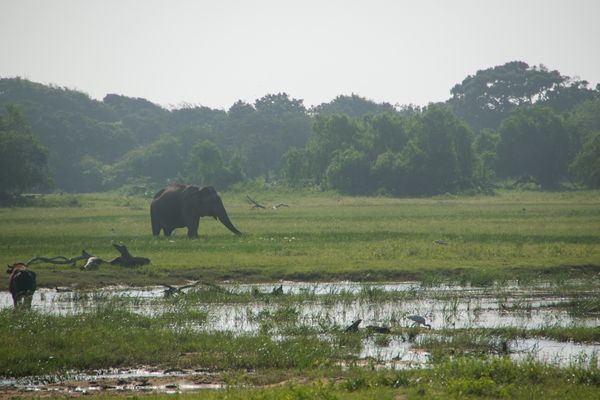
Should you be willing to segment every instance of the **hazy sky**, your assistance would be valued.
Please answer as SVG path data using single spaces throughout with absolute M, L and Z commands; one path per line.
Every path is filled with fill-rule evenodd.
M 378 102 L 423 104 L 447 99 L 452 86 L 478 70 L 516 60 L 522 60 L 532 65 L 541 63 L 566 75 L 582 77 L 595 85 L 600 81 L 600 1 L 596 0 L 394 0 L 335 1 L 327 0 L 188 0 L 153 1 L 145 0 L 0 0 L 0 77 L 20 76 L 31 80 L 80 90 L 100 100 L 109 92 L 144 98 L 162 105 L 177 105 L 184 102 L 226 109 L 239 99 L 250 102 L 269 93 L 285 92 L 304 101 L 307 106 L 330 101 L 338 95 L 355 93 Z

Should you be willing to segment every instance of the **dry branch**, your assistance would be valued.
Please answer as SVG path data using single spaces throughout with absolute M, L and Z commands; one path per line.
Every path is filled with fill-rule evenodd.
M 246 194 L 246 198 L 249 203 L 253 205 L 252 206 L 251 209 L 260 208 L 265 209 L 266 207 L 260 204 L 249 196 L 247 195 Z
M 112 265 L 119 265 L 125 267 L 138 266 L 145 265 L 150 263 L 150 259 L 143 257 L 132 256 L 125 245 L 113 244 L 114 247 L 118 250 L 121 255 L 109 261 L 105 261 L 99 257 L 95 257 L 87 252 L 86 250 L 82 250 L 81 255 L 69 258 L 64 256 L 58 256 L 49 258 L 45 257 L 36 257 L 25 263 L 28 266 L 34 263 L 43 262 L 58 265 L 67 265 L 74 266 L 78 261 L 85 260 L 87 268 L 81 268 L 84 269 L 88 269 L 96 267 L 102 263 L 109 263 Z
M 90 259 L 88 258 L 93 257 L 83 249 L 81 255 L 69 258 L 62 256 L 58 256 L 50 258 L 42 257 L 36 257 L 32 259 L 25 263 L 28 266 L 36 262 L 44 262 L 59 265 L 69 265 L 74 266 L 77 261 Z
M 119 265 L 124 267 L 137 266 L 145 265 L 150 263 L 150 259 L 143 257 L 132 256 L 125 245 L 112 244 L 121 254 L 121 256 L 115 258 L 108 262 L 112 265 Z

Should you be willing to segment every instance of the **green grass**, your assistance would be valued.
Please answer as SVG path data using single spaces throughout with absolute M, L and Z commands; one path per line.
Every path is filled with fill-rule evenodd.
M 302 369 L 329 364 L 336 359 L 334 346 L 312 335 L 300 335 L 276 341 L 269 334 L 247 335 L 235 335 L 231 333 L 213 332 L 207 333 L 197 328 L 205 320 L 206 315 L 188 310 L 169 312 L 156 316 L 144 316 L 121 310 L 114 305 L 109 304 L 95 310 L 77 315 L 54 316 L 31 312 L 16 315 L 11 309 L 0 310 L 0 334 L 4 338 L 0 368 L 0 376 L 20 376 L 64 373 L 71 370 L 82 370 L 139 365 L 153 365 L 174 368 L 189 368 L 201 366 L 209 370 L 233 370 L 263 368 Z
M 33 207 L 0 209 L 0 262 L 12 263 L 37 257 L 74 256 L 84 250 L 109 260 L 118 254 L 111 243 L 124 243 L 134 255 L 149 257 L 153 264 L 135 269 L 104 265 L 94 271 L 80 271 L 78 267 L 34 263 L 40 287 L 69 286 L 88 288 L 110 285 L 178 283 L 191 279 L 203 281 L 272 282 L 282 279 L 323 281 L 347 279 L 373 281 L 413 279 L 431 283 L 452 280 L 484 285 L 509 279 L 555 281 L 549 291 L 566 294 L 584 287 L 593 291 L 600 268 L 600 192 L 500 192 L 496 196 L 407 199 L 346 197 L 333 194 L 277 190 L 247 193 L 266 205 L 286 203 L 290 208 L 251 210 L 244 200 L 246 192 L 222 194 L 232 221 L 245 234 L 238 238 L 213 219 L 202 219 L 199 240 L 188 240 L 182 228 L 171 238 L 153 238 L 150 233 L 149 199 L 112 194 L 49 196 L 36 199 Z M 93 292 L 75 292 L 82 303 L 96 304 L 89 311 L 76 315 L 58 316 L 36 313 L 14 314 L 11 309 L 0 310 L 0 334 L 3 339 L 0 361 L 0 375 L 17 376 L 65 373 L 72 370 L 149 365 L 167 368 L 204 368 L 218 373 L 233 388 L 180 396 L 192 398 L 268 399 L 283 398 L 359 399 L 380 398 L 594 398 L 600 389 L 600 373 L 595 366 L 560 368 L 532 362 L 516 363 L 502 357 L 504 341 L 518 338 L 539 337 L 580 342 L 599 342 L 598 328 L 573 327 L 526 330 L 513 328 L 453 330 L 441 331 L 443 337 L 420 344 L 435 354 L 430 368 L 407 371 L 376 371 L 358 368 L 342 369 L 337 362 L 353 359 L 366 333 L 346 335 L 325 320 L 318 329 L 300 325 L 297 303 L 309 301 L 325 303 L 361 300 L 372 302 L 409 299 L 419 295 L 411 291 L 389 292 L 367 286 L 358 293 L 280 295 L 226 292 L 215 287 L 203 286 L 184 295 L 150 301 L 167 311 L 150 317 L 123 310 L 139 299 L 110 299 Z M 258 333 L 250 335 L 202 331 L 207 316 L 197 305 L 208 303 L 277 303 L 277 309 L 253 313 L 249 318 L 260 326 Z M 598 313 L 598 301 L 589 296 L 562 306 L 574 315 Z M 418 328 L 393 328 L 412 340 L 422 332 Z
M 102 266 L 97 272 L 83 272 L 71 267 L 34 264 L 41 285 L 73 284 L 91 286 L 115 283 L 145 284 L 181 281 L 185 279 L 256 281 L 274 281 L 280 279 L 325 280 L 338 279 L 369 280 L 412 279 L 423 280 L 454 279 L 485 283 L 500 279 L 581 274 L 587 276 L 600 271 L 600 191 L 552 193 L 530 192 L 502 192 L 495 196 L 477 197 L 446 197 L 423 199 L 365 198 L 345 197 L 329 193 L 301 193 L 273 191 L 250 195 L 268 205 L 285 202 L 290 208 L 251 210 L 241 193 L 225 193 L 223 197 L 232 221 L 245 234 L 238 238 L 213 219 L 202 219 L 199 240 L 187 240 L 184 229 L 178 229 L 172 238 L 153 238 L 150 233 L 149 199 L 111 194 L 77 195 L 60 202 L 59 196 L 47 196 L 39 202 L 47 207 L 11 208 L 0 209 L 0 262 L 26 261 L 36 256 L 76 256 L 84 249 L 93 254 L 108 259 L 118 255 L 110 243 L 125 243 L 133 254 L 151 258 L 152 265 L 135 269 Z M 443 240 L 446 244 L 436 244 L 435 240 Z

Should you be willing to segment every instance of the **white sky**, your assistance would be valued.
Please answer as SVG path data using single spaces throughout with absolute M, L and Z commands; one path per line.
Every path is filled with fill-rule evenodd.
M 365 0 L 361 1 L 347 0 L 164 0 L 0 0 L 0 77 L 20 76 L 35 81 L 80 90 L 100 100 L 109 92 L 144 98 L 162 105 L 177 105 L 183 102 L 226 109 L 239 99 L 249 102 L 270 93 L 286 92 L 295 98 L 303 99 L 307 106 L 328 102 L 339 95 L 355 93 L 378 102 L 421 105 L 449 98 L 452 86 L 476 71 L 518 59 L 532 65 L 541 63 L 564 74 L 588 80 L 594 87 L 600 80 L 600 0 Z

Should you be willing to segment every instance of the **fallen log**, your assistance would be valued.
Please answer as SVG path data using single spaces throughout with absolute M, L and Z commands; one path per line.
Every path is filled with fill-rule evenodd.
M 64 265 L 75 266 L 78 260 L 79 261 L 85 260 L 87 262 L 80 269 L 87 270 L 96 268 L 103 263 L 108 263 L 112 265 L 118 265 L 123 267 L 142 266 L 150 263 L 150 259 L 145 257 L 133 256 L 129 251 L 125 245 L 113 244 L 113 245 L 121 255 L 109 261 L 105 261 L 104 259 L 89 254 L 86 250 L 82 250 L 81 255 L 75 256 L 70 258 L 63 256 L 49 257 L 36 257 L 23 264 L 28 266 L 34 263 L 43 262 L 58 265 Z
M 121 255 L 108 262 L 112 265 L 119 265 L 125 267 L 140 266 L 145 265 L 150 263 L 150 259 L 145 257 L 132 256 L 125 245 L 113 244 L 113 245 L 121 254 Z
M 32 259 L 25 263 L 28 266 L 36 262 L 44 262 L 59 265 L 68 265 L 75 266 L 76 262 L 82 260 L 87 260 L 92 256 L 83 249 L 81 255 L 69 258 L 62 256 L 58 256 L 50 258 L 42 257 L 36 257 Z

